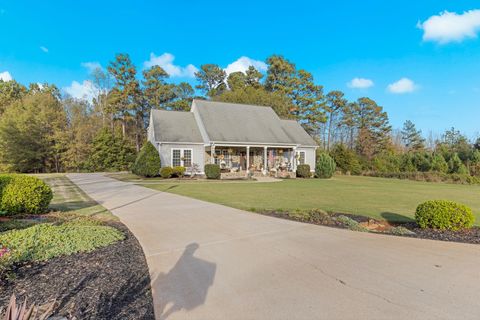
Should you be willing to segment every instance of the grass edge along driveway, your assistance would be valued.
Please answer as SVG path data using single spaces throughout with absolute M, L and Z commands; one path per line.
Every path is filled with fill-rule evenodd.
M 264 183 L 248 182 L 238 183 L 220 182 L 216 183 L 199 181 L 185 182 L 172 181 L 168 180 L 140 184 L 146 187 L 161 191 L 173 193 L 249 211 L 280 210 L 305 210 L 317 208 L 332 212 L 350 213 L 388 220 L 392 222 L 404 222 L 413 220 L 416 206 L 425 200 L 440 199 L 453 200 L 467 205 L 471 207 L 476 217 L 475 225 L 480 225 L 480 186 L 421 182 L 405 180 L 378 178 L 358 176 L 336 176 L 331 179 L 294 179 L 271 183 Z

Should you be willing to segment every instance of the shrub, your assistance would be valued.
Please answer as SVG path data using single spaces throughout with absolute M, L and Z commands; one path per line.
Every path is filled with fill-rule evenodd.
M 442 155 L 438 153 L 439 154 L 434 154 L 432 159 L 431 170 L 434 171 L 442 173 L 447 173 L 448 171 L 448 165 L 445 159 Z
M 350 230 L 364 232 L 368 232 L 368 229 L 361 225 L 356 221 L 352 219 L 349 217 L 342 215 L 339 216 L 335 219 Z
M 452 201 L 440 200 L 430 200 L 432 201 L 427 201 L 419 205 L 416 210 L 415 219 L 418 225 L 422 228 L 431 228 L 445 230 L 458 230 L 464 228 L 472 227 L 475 219 L 471 209 L 464 205 Z
M 175 177 L 183 177 L 185 173 L 186 169 L 185 167 L 181 166 L 176 166 L 172 168 L 172 176 Z
M 468 171 L 464 164 L 462 162 L 457 153 L 455 153 L 451 158 L 448 163 L 449 169 L 449 173 L 463 175 L 468 174 Z
M 161 165 L 160 158 L 159 154 L 157 150 L 151 142 L 147 142 L 142 148 L 138 154 L 135 162 L 132 167 L 132 172 L 137 175 L 145 177 L 154 177 L 159 175 Z
M 336 166 L 335 162 L 332 157 L 325 153 L 321 153 L 317 159 L 317 161 L 315 171 L 315 176 L 318 178 L 331 178 L 336 170 Z
M 390 234 L 397 235 L 406 236 L 415 235 L 415 232 L 412 231 L 402 226 L 398 226 L 391 228 L 389 231 Z
M 52 189 L 44 182 L 36 177 L 23 175 L 12 175 L 9 181 L 5 184 L 1 193 L 0 206 L 0 211 L 4 211 L 10 214 L 28 213 L 35 214 L 42 213 L 46 211 L 53 197 Z M 7 179 L 3 179 L 4 183 Z
M 207 179 L 220 179 L 221 174 L 220 167 L 219 165 L 215 164 L 206 164 L 204 168 Z
M 307 164 L 301 164 L 297 166 L 296 172 L 296 176 L 302 178 L 309 178 L 311 177 L 310 166 Z
M 353 151 L 348 149 L 342 144 L 337 144 L 330 153 L 334 160 L 337 166 L 343 174 L 350 174 L 357 175 L 361 174 L 362 170 L 362 166 L 357 156 Z
M 160 174 L 162 178 L 167 179 L 172 177 L 173 173 L 173 168 L 168 166 L 169 167 L 162 167 L 160 170 Z

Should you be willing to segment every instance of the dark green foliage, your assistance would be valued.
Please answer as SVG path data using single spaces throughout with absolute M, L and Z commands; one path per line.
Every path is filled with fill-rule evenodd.
M 176 166 L 172 168 L 172 176 L 174 177 L 178 177 L 180 178 L 184 176 L 186 169 L 185 167 L 181 166 Z
M 421 130 L 417 130 L 414 123 L 412 121 L 408 120 L 404 123 L 401 133 L 403 142 L 404 142 L 405 146 L 408 150 L 420 150 L 424 149 L 425 145 L 425 140 L 422 136 L 421 134 Z
M 145 177 L 154 177 L 159 175 L 161 165 L 160 161 L 160 157 L 158 152 L 151 142 L 147 142 L 142 148 L 138 154 L 135 162 L 132 168 L 132 172 L 137 175 Z
M 431 169 L 433 171 L 443 173 L 447 173 L 448 171 L 448 165 L 444 157 L 439 153 L 435 153 L 432 158 Z
M 318 178 L 331 178 L 335 172 L 336 168 L 336 166 L 335 162 L 332 157 L 325 153 L 321 153 L 318 157 L 317 159 L 315 171 L 315 176 Z
M 431 154 L 430 154 L 426 152 L 415 152 L 413 155 L 413 163 L 417 171 L 424 172 L 430 171 L 431 169 L 432 164 L 432 159 Z
M 342 144 L 337 144 L 330 153 L 334 160 L 337 166 L 342 172 L 344 174 L 348 174 L 359 175 L 362 171 L 362 167 L 359 160 L 357 156 L 353 151 L 348 149 Z
M 87 167 L 92 171 L 120 171 L 129 169 L 135 158 L 135 153 L 129 144 L 120 137 L 114 135 L 106 129 L 102 129 L 94 139 L 90 156 L 87 162 Z
M 418 225 L 422 228 L 431 228 L 445 230 L 457 230 L 465 228 L 469 228 L 473 226 L 475 218 L 470 208 L 464 205 L 452 201 L 442 200 L 430 200 L 432 201 L 427 201 L 419 205 L 416 210 L 415 219 Z
M 384 152 L 375 157 L 372 162 L 372 169 L 377 172 L 387 173 L 388 172 L 399 172 L 400 170 L 401 162 L 401 158 L 396 154 L 388 152 Z
M 215 164 L 206 164 L 204 168 L 207 179 L 220 179 L 221 175 L 221 173 L 219 165 Z
M 47 210 L 53 195 L 51 188 L 44 182 L 36 177 L 23 175 L 11 175 L 10 178 L 4 176 L 0 177 L 0 181 L 3 181 L 3 187 L 1 191 L 0 206 L 0 211 L 6 212 L 8 214 L 17 214 L 21 213 L 36 214 L 45 212 Z
M 300 178 L 310 178 L 312 174 L 311 175 L 310 166 L 307 164 L 301 164 L 297 166 L 296 172 L 296 176 Z
M 160 176 L 165 179 L 171 178 L 173 174 L 174 171 L 172 167 L 166 166 L 168 167 L 162 167 L 160 170 Z
M 458 174 L 467 174 L 468 172 L 467 168 L 465 166 L 462 162 L 457 153 L 455 153 L 450 159 L 448 163 L 449 171 L 449 173 Z

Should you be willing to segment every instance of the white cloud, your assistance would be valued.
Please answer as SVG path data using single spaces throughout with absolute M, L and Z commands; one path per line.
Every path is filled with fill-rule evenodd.
M 41 49 L 44 53 L 48 53 L 49 51 L 49 49 L 48 48 L 44 46 L 40 46 L 40 51 Z
M 371 87 L 374 86 L 374 82 L 372 80 L 364 78 L 354 78 L 349 82 L 348 81 L 347 86 L 351 88 L 358 89 L 366 89 Z
M 254 67 L 259 71 L 265 71 L 267 70 L 267 66 L 263 61 L 255 60 L 245 56 L 243 56 L 231 63 L 224 69 L 228 76 L 231 73 L 240 71 L 244 72 L 248 69 L 249 65 Z
M 416 90 L 418 86 L 411 80 L 407 78 L 401 78 L 401 79 L 391 84 L 389 84 L 387 88 L 389 92 L 396 94 L 400 94 L 412 92 Z
M 89 72 L 90 73 L 94 71 L 99 68 L 102 69 L 102 67 L 99 62 L 84 62 L 80 64 L 82 65 L 81 66 L 87 69 Z
M 14 79 L 12 78 L 11 74 L 7 71 L 3 71 L 5 72 L 0 72 L 0 80 L 2 80 L 6 82 L 6 81 L 10 81 Z
M 476 38 L 477 34 L 480 30 L 480 9 L 467 11 L 461 14 L 446 11 L 442 12 L 438 15 L 431 16 L 426 21 L 417 23 L 417 27 L 424 31 L 423 38 L 424 41 L 433 41 L 443 44 L 451 42 L 460 42 L 466 38 Z
M 95 86 L 92 82 L 88 80 L 84 80 L 82 83 L 76 82 L 78 81 L 73 81 L 71 85 L 63 88 L 64 91 L 72 97 L 77 99 L 81 99 L 85 100 L 90 101 L 94 98 L 96 91 L 97 91 Z
M 194 78 L 194 73 L 198 71 L 198 70 L 194 65 L 190 64 L 184 67 L 173 64 L 175 57 L 169 53 L 165 53 L 157 57 L 154 53 L 150 53 L 150 60 L 144 62 L 144 68 L 149 68 L 153 66 L 157 65 L 161 67 L 168 73 L 170 77 L 187 77 Z

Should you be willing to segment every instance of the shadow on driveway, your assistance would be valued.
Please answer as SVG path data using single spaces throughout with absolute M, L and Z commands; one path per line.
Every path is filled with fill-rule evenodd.
M 216 271 L 216 264 L 205 260 L 200 259 L 194 256 L 195 251 L 200 247 L 197 243 L 191 243 L 185 249 L 180 258 L 172 269 L 167 273 L 160 273 L 154 282 L 152 286 L 155 293 L 158 306 L 155 311 L 157 319 L 167 319 L 170 315 L 183 309 L 187 311 L 192 310 L 197 307 L 204 304 L 206 299 L 209 288 L 213 285 Z

